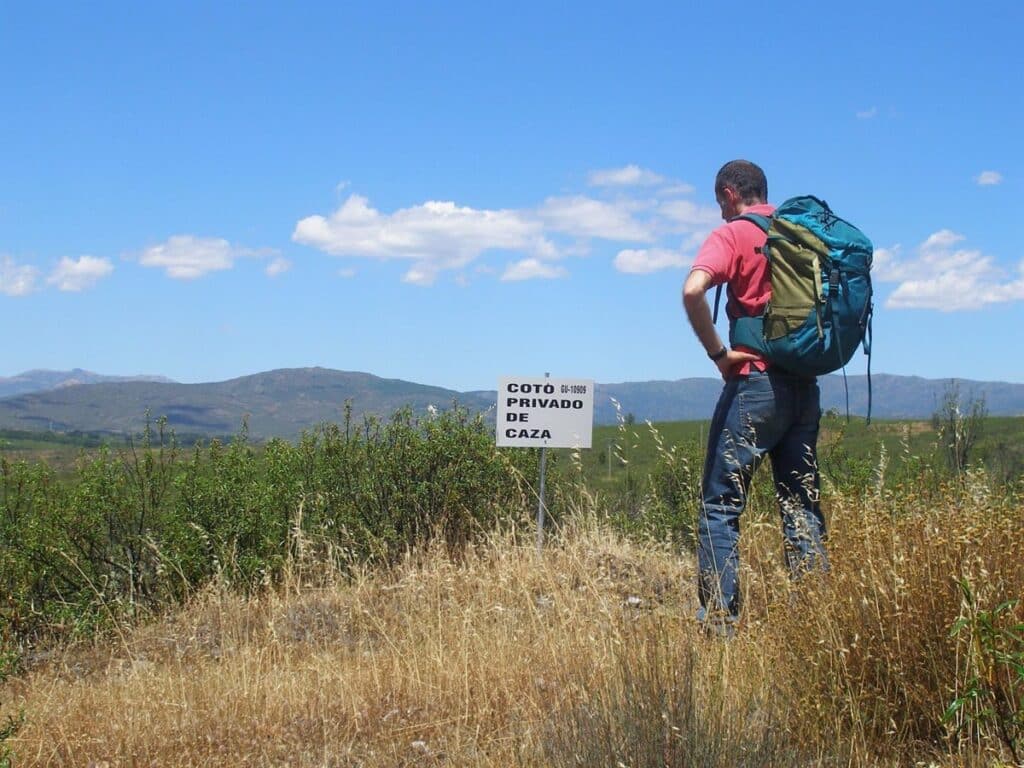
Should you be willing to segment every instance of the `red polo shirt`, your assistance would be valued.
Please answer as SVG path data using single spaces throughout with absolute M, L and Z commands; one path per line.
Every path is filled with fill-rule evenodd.
M 714 230 L 705 241 L 696 256 L 691 270 L 702 270 L 710 275 L 712 287 L 726 282 L 729 287 L 726 309 L 727 316 L 731 319 L 744 316 L 756 316 L 762 312 L 771 295 L 767 258 L 754 250 L 763 247 L 766 241 L 766 234 L 754 223 L 744 220 L 736 220 L 726 223 Z M 744 212 L 769 216 L 774 212 L 774 206 L 766 203 L 747 207 Z M 763 359 L 746 364 L 735 373 L 748 374 L 751 366 L 764 372 L 769 364 Z M 746 351 L 757 352 L 740 347 Z

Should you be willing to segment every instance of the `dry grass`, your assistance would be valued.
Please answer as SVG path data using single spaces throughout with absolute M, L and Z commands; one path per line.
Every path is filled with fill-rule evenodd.
M 691 559 L 657 546 L 627 543 L 593 522 L 579 522 L 550 543 L 542 560 L 511 536 L 494 540 L 455 563 L 442 553 L 420 553 L 389 572 L 295 580 L 252 599 L 213 587 L 176 615 L 130 632 L 107 647 L 69 648 L 4 687 L 5 712 L 22 708 L 27 721 L 11 744 L 21 765 L 539 766 L 544 765 L 915 765 L 984 765 L 996 743 L 979 733 L 972 742 L 949 740 L 938 720 L 963 672 L 958 647 L 947 631 L 960 610 L 954 579 L 967 574 L 988 598 L 1020 596 L 1024 582 L 1022 514 L 980 493 L 950 495 L 943 506 L 882 498 L 855 507 L 838 501 L 831 507 L 833 573 L 792 588 L 781 569 L 779 536 L 771 519 L 749 519 L 744 540 L 748 615 L 737 641 L 706 641 L 693 622 L 694 579 Z

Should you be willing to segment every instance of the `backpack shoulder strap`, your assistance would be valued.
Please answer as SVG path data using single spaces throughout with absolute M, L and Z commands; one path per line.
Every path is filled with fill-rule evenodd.
M 743 213 L 729 220 L 730 222 L 734 221 L 743 220 L 749 221 L 757 226 L 766 233 L 768 233 L 771 223 L 771 217 L 759 214 L 747 213 Z
M 729 223 L 741 220 L 745 220 L 754 224 L 767 234 L 771 225 L 771 217 L 759 214 L 745 213 L 728 219 Z M 718 284 L 716 292 L 713 316 L 713 323 L 717 323 L 719 307 L 722 289 L 722 284 Z M 759 248 L 755 251 L 763 254 L 763 249 Z

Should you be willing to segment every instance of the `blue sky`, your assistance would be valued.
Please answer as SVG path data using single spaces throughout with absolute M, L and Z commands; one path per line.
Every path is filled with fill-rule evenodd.
M 5 330 L 0 377 L 31 369 L 81 367 L 108 374 L 162 374 L 185 382 L 216 381 L 280 367 L 325 366 L 465 390 L 495 388 L 500 375 L 551 375 L 615 382 L 717 375 L 689 328 L 680 305 L 679 290 L 701 238 L 719 222 L 711 186 L 719 165 L 745 157 L 767 170 L 771 199 L 815 193 L 876 243 L 874 372 L 1024 382 L 1024 365 L 1014 329 L 1024 327 L 1024 245 L 1016 206 L 1024 181 L 1021 4 L 859 4 L 840 11 L 803 3 L 729 10 L 706 3 L 323 3 L 4 3 L 0 25 L 0 319 Z M 847 373 L 865 372 L 859 353 Z

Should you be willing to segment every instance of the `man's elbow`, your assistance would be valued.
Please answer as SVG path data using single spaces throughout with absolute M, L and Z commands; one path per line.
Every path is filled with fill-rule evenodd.
M 683 303 L 688 308 L 695 306 L 704 301 L 704 297 L 707 290 L 709 281 L 704 272 L 692 272 L 689 277 L 685 282 L 683 288 Z

